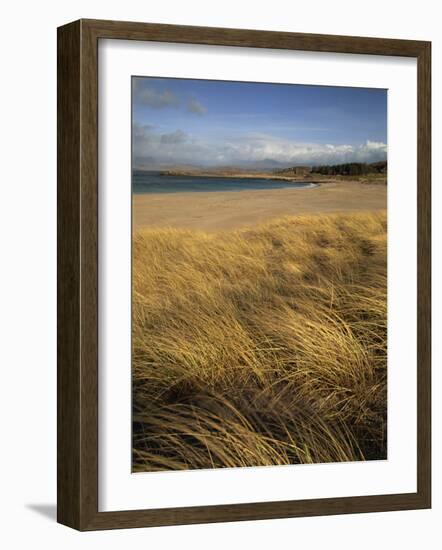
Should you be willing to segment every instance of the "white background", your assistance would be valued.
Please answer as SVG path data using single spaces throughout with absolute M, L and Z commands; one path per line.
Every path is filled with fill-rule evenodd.
M 329 497 L 416 492 L 416 195 L 416 87 L 417 67 L 414 59 L 371 56 L 279 51 L 111 40 L 99 45 L 99 137 L 99 279 L 100 283 L 99 342 L 99 507 L 101 511 L 207 505 Z M 131 170 L 130 75 L 141 75 L 147 72 L 154 75 L 233 80 L 306 83 L 328 85 L 388 88 L 388 157 L 389 171 L 388 202 L 401 208 L 390 208 L 388 215 L 388 460 L 337 464 L 320 464 L 299 466 L 205 470 L 167 473 L 155 472 L 131 475 Z M 405 310 L 411 319 L 403 324 Z
M 442 42 L 437 1 L 389 2 L 373 0 L 369 3 L 318 0 L 300 5 L 290 0 L 259 4 L 256 0 L 212 2 L 165 0 L 159 5 L 147 2 L 78 0 L 70 4 L 42 0 L 38 2 L 16 2 L 2 6 L 2 73 L 0 126 L 2 138 L 0 222 L 2 268 L 0 272 L 1 358 L 2 375 L 0 402 L 2 427 L 1 494 L 0 500 L 2 523 L 0 538 L 6 548 L 96 548 L 99 543 L 108 549 L 145 547 L 178 548 L 266 548 L 289 543 L 314 548 L 429 548 L 439 548 L 442 515 L 441 488 L 441 373 L 441 318 L 442 306 L 440 286 L 434 286 L 434 377 L 434 510 L 317 518 L 312 518 L 80 534 L 54 523 L 55 487 L 55 436 L 56 308 L 55 295 L 56 57 L 56 26 L 81 17 L 161 22 L 275 30 L 422 39 L 433 40 L 433 212 L 438 213 L 441 207 L 441 152 Z M 434 243 L 434 280 L 441 279 L 441 217 L 435 215 L 433 225 Z

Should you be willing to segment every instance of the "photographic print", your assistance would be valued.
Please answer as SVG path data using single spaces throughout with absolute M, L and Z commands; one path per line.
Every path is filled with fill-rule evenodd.
M 132 462 L 133 472 L 269 466 L 387 459 L 387 89 L 377 89 L 271 83 L 197 80 L 137 76 L 132 78 Z

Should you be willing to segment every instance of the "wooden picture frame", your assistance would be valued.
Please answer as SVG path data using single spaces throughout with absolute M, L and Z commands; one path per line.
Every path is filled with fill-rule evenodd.
M 58 28 L 58 487 L 58 522 L 79 530 L 91 530 L 294 517 L 429 508 L 431 504 L 430 339 L 430 243 L 431 141 L 431 46 L 430 42 L 371 38 L 168 25 L 96 20 L 80 20 Z M 223 505 L 107 512 L 98 512 L 98 185 L 98 43 L 99 39 L 115 39 L 327 52 L 412 57 L 417 59 L 418 75 L 418 198 L 418 276 L 417 469 L 417 493 L 412 493 Z

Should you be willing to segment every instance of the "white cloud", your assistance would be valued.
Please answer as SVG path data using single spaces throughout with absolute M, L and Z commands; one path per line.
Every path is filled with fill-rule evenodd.
M 386 152 L 386 144 L 385 144 L 382 142 L 378 142 L 367 140 L 365 147 L 370 150 L 385 150 Z
M 361 145 L 357 146 L 346 144 L 329 144 L 305 143 L 262 135 L 246 136 L 240 139 L 231 141 L 224 146 L 225 154 L 231 158 L 240 161 L 262 161 L 267 159 L 286 164 L 334 164 L 344 162 L 371 162 L 386 158 L 387 148 L 386 144 L 368 141 Z
M 387 145 L 381 142 L 367 141 L 361 145 L 336 144 L 304 143 L 262 134 L 250 134 L 235 138 L 218 141 L 196 138 L 180 130 L 164 134 L 157 133 L 151 126 L 134 126 L 133 145 L 135 164 L 140 165 L 144 163 L 159 164 L 174 164 L 215 165 L 219 164 L 232 165 L 244 165 L 256 163 L 262 164 L 301 165 L 335 164 L 347 162 L 372 162 L 386 159 L 387 151 Z

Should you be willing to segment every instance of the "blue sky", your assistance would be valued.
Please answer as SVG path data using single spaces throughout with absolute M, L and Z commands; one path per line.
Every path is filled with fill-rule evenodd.
M 274 167 L 307 164 L 325 164 L 356 161 L 369 162 L 387 159 L 387 90 L 313 86 L 133 77 L 133 154 L 135 167 L 153 168 L 177 165 Z

